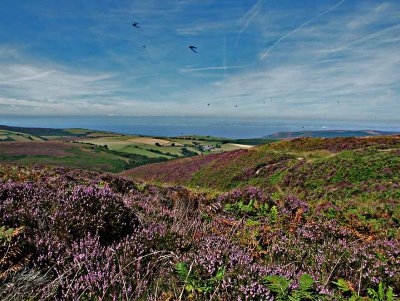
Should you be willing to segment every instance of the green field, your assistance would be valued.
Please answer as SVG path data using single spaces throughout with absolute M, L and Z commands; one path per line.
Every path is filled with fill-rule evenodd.
M 25 142 L 34 141 L 43 141 L 46 139 L 28 134 L 6 130 L 0 130 L 0 142 L 11 141 L 27 141 Z
M 8 163 L 12 162 L 25 165 L 54 165 L 102 171 L 118 172 L 140 165 L 174 159 L 247 148 L 246 145 L 234 144 L 240 142 L 221 138 L 196 136 L 167 138 L 169 137 L 153 137 L 134 135 L 127 135 L 76 128 L 72 129 L 30 128 L 0 126 L 0 162 Z M 44 144 L 35 143 L 40 142 Z
M 0 143 L 0 163 L 13 163 L 23 165 L 51 165 L 99 171 L 114 172 L 119 172 L 137 166 L 150 163 L 158 162 L 167 159 L 156 157 L 149 157 L 143 154 L 132 154 L 116 152 L 102 147 L 69 142 L 8 142 Z
M 234 150 L 238 149 L 247 148 L 247 146 L 233 143 L 227 143 L 228 139 L 209 137 L 207 141 L 204 137 L 197 138 L 194 136 L 189 139 L 180 138 L 150 137 L 123 135 L 118 136 L 80 139 L 79 142 L 101 146 L 107 146 L 108 149 L 131 154 L 138 154 L 150 157 L 151 158 L 165 158 L 169 159 L 189 156 L 194 155 L 214 153 Z

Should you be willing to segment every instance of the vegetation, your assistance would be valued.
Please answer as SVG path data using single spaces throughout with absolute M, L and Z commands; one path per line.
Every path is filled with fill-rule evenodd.
M 0 142 L 15 141 L 24 141 L 28 142 L 33 141 L 44 141 L 45 139 L 46 138 L 42 138 L 35 136 L 34 136 L 27 134 L 5 130 L 0 130 Z
M 0 142 L 0 160 L 8 163 L 0 166 L 0 300 L 288 300 L 292 301 L 319 300 L 388 301 L 397 300 L 400 293 L 400 137 L 394 136 L 368 138 L 298 139 L 273 143 L 252 148 L 172 160 L 138 167 L 123 174 L 159 184 L 186 185 L 189 189 L 177 186 L 166 188 L 149 185 L 120 176 L 81 170 L 86 169 L 118 171 L 154 160 L 167 160 L 118 151 L 109 146 L 57 141 L 30 141 L 28 149 L 20 146 L 26 142 Z M 159 143 L 159 148 L 170 147 L 159 138 L 147 138 L 141 142 Z M 125 142 L 124 138 L 113 136 L 114 141 Z M 191 140 L 195 149 L 199 140 Z M 175 145 L 186 145 L 181 141 L 174 141 Z M 56 166 L 74 166 L 75 170 Z M 12 165 L 16 162 L 31 166 Z M 39 161 L 43 167 L 35 166 Z
M 116 135 L 118 136 L 91 138 L 80 140 L 80 142 L 90 144 L 101 146 L 106 145 L 109 149 L 125 153 L 141 154 L 150 157 L 160 157 L 168 159 L 173 159 L 181 157 L 189 157 L 201 154 L 215 153 L 244 148 L 246 147 L 236 143 L 236 140 L 229 140 L 221 138 L 209 137 L 206 139 L 203 137 L 189 136 L 169 138 L 165 137 L 149 137 L 125 135 Z
M 13 142 L 9 143 L 0 143 L 0 162 L 7 163 L 15 163 L 25 165 L 40 165 L 67 166 L 73 168 L 77 168 L 91 170 L 113 172 L 118 172 L 141 165 L 150 163 L 159 162 L 165 160 L 164 158 L 149 158 L 142 155 L 123 153 L 112 151 L 104 147 L 85 145 L 75 143 L 55 142 Z
M 243 148 L 244 146 L 231 143 L 227 140 L 221 143 L 222 138 L 197 140 L 193 139 L 187 140 L 180 138 L 150 137 L 126 135 L 82 129 L 23 128 L 19 127 L 0 126 L 0 162 L 33 165 L 52 165 L 110 172 L 118 172 L 142 165 L 185 157 L 191 157 L 200 154 L 216 153 Z
M 400 190 L 400 137 L 396 137 L 315 139 L 305 138 L 279 142 L 251 149 L 167 162 L 144 166 L 129 171 L 124 174 L 134 178 L 157 183 L 170 183 L 176 185 L 184 185 L 193 189 L 204 189 L 208 191 L 223 192 L 239 187 L 255 186 L 272 195 L 279 197 L 291 194 L 325 212 L 342 223 L 353 222 L 360 229 L 367 228 L 376 231 L 384 231 L 391 236 L 399 236 L 400 214 L 399 208 Z
M 100 133 L 109 135 L 110 133 L 96 131 L 83 129 L 64 129 L 42 128 L 38 128 L 16 127 L 10 126 L 0 125 L 0 131 L 21 133 L 37 137 L 39 138 L 52 136 L 59 137 L 85 137 L 91 134 Z
M 400 285 L 400 242 L 398 238 L 386 236 L 384 230 L 378 233 L 368 228 L 360 229 L 352 222 L 342 223 L 328 212 L 336 207 L 325 205 L 321 211 L 292 195 L 276 197 L 254 187 L 233 190 L 217 197 L 198 194 L 179 187 L 159 188 L 131 181 L 117 176 L 57 168 L 29 168 L 8 165 L 0 167 L 0 253 L 2 260 L 0 267 L 0 300 L 255 300 L 396 300 Z

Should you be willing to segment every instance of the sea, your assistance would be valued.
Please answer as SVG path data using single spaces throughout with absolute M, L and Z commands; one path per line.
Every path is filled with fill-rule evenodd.
M 27 127 L 68 128 L 82 128 L 105 131 L 109 131 L 126 134 L 134 134 L 152 136 L 163 136 L 196 135 L 213 136 L 238 139 L 241 138 L 257 138 L 266 136 L 277 132 L 288 131 L 344 130 L 369 130 L 392 131 L 400 132 L 400 122 L 362 121 L 306 120 L 255 118 L 200 117 L 178 116 L 142 116 L 138 117 L 124 116 L 13 116 L 9 115 L 3 116 L 0 115 L 0 125 Z

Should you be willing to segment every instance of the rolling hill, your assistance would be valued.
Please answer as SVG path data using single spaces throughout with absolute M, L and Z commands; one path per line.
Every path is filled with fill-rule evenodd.
M 144 164 L 159 162 L 166 159 L 160 158 L 150 158 L 142 155 L 121 153 L 112 151 L 105 148 L 101 147 L 70 142 L 56 141 L 24 141 L 20 142 L 14 141 L 12 142 L 4 142 L 0 143 L 0 163 L 16 164 L 32 166 L 34 165 L 47 166 L 58 166 L 107 172 L 118 172 Z
M 174 184 L 205 187 L 221 191 L 250 184 L 256 184 L 263 187 L 269 187 L 270 177 L 277 178 L 276 172 L 281 171 L 287 173 L 290 168 L 294 171 L 307 167 L 314 168 L 323 163 L 329 164 L 338 163 L 348 160 L 351 168 L 350 162 L 354 159 L 359 163 L 362 157 L 367 161 L 372 156 L 378 157 L 375 161 L 388 156 L 397 162 L 396 157 L 400 147 L 400 136 L 389 136 L 387 137 L 359 138 L 299 138 L 287 141 L 277 142 L 248 149 L 183 159 L 141 167 L 125 172 L 129 176 L 141 179 L 162 182 L 169 182 Z M 175 176 L 171 176 L 173 170 Z
M 81 137 L 86 137 L 90 135 L 96 135 L 94 134 L 105 135 L 112 135 L 112 133 L 90 130 L 77 128 L 71 129 L 64 129 L 42 128 L 18 127 L 12 126 L 0 125 L 0 132 L 11 132 L 28 135 L 32 137 L 36 137 L 41 140 L 56 139 L 68 138 Z
M 237 188 L 256 187 L 278 198 L 287 195 L 293 195 L 305 201 L 315 204 L 331 203 L 341 209 L 345 220 L 351 219 L 353 214 L 374 217 L 366 224 L 378 228 L 386 225 L 389 230 L 399 233 L 400 167 L 400 136 L 387 136 L 383 137 L 357 138 L 302 138 L 274 143 L 245 150 L 239 150 L 217 154 L 188 158 L 143 166 L 124 172 L 124 175 L 137 180 L 165 185 L 182 185 L 195 190 L 206 191 L 210 193 L 223 193 Z M 392 217 L 389 221 L 386 215 L 389 211 Z
M 18 132 L 7 130 L 0 130 L 0 142 L 15 141 L 27 141 L 25 142 L 34 141 L 46 141 L 43 138 L 36 136 L 20 132 Z
M 249 143 L 265 143 L 269 141 L 265 139 L 243 139 L 233 140 L 215 137 L 205 136 L 159 137 L 152 137 L 137 135 L 129 135 L 76 128 L 74 129 L 30 128 L 18 127 L 0 126 L 0 162 L 34 165 L 52 165 L 101 171 L 118 172 L 140 165 L 174 159 L 195 156 L 201 154 L 219 153 L 233 150 L 250 148 Z

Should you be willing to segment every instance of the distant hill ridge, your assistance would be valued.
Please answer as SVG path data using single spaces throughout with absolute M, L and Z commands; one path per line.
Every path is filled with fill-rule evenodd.
M 0 125 L 0 131 L 9 131 L 23 133 L 35 136 L 58 136 L 63 137 L 61 136 L 68 137 L 84 137 L 91 133 L 100 132 L 100 131 L 89 130 L 85 129 L 78 128 L 64 129 L 46 128 L 36 127 L 22 127 L 12 126 Z
M 363 137 L 374 136 L 393 135 L 400 134 L 399 132 L 380 131 L 372 130 L 353 130 L 355 131 L 349 130 L 322 130 L 320 131 L 290 131 L 280 132 L 265 136 L 262 138 L 271 139 L 289 139 L 305 137 L 320 138 L 328 138 L 349 137 Z

